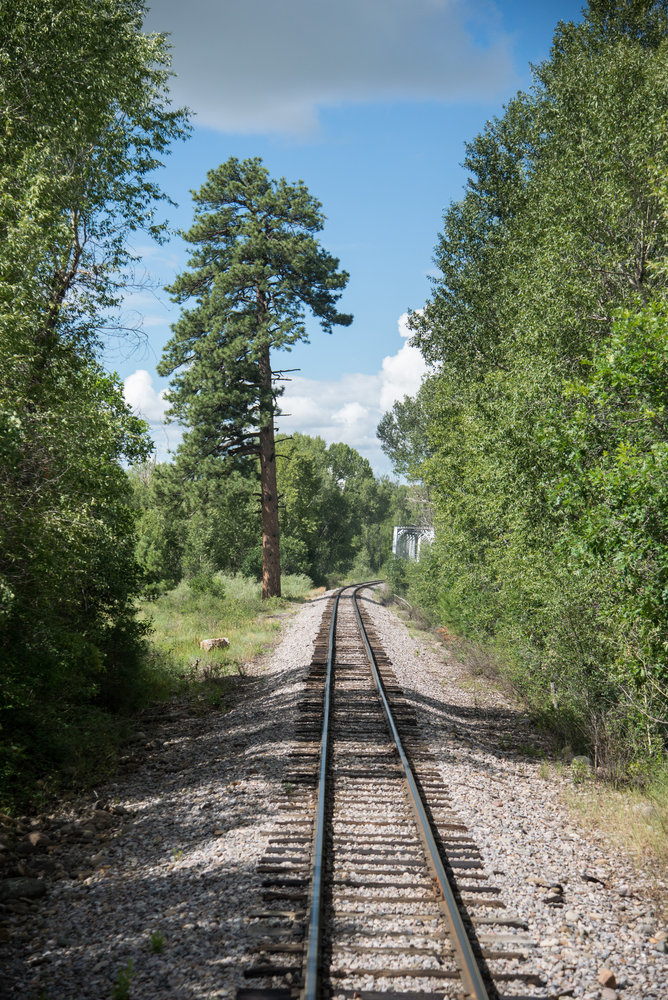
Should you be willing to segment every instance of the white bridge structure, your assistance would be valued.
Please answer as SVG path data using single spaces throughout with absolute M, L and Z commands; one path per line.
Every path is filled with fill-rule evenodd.
M 394 556 L 411 561 L 419 561 L 422 541 L 434 542 L 435 534 L 434 528 L 428 527 L 406 526 L 394 526 L 392 551 Z

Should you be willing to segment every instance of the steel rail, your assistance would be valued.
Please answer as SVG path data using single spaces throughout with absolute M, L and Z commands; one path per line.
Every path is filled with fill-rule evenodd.
M 311 876 L 304 984 L 300 997 L 304 1000 L 317 1000 L 320 982 L 321 942 L 321 923 L 323 892 L 323 878 L 325 863 L 325 836 L 327 787 L 326 772 L 329 753 L 329 737 L 331 696 L 338 606 L 342 593 L 351 587 L 343 587 L 336 593 L 330 629 L 326 672 L 318 788 L 318 800 L 312 853 Z M 370 586 L 383 581 L 374 581 L 364 586 Z
M 332 676 L 338 606 L 342 590 L 335 595 L 330 631 L 326 672 L 318 788 L 318 799 L 312 856 L 310 899 L 304 986 L 301 995 L 304 1000 L 316 1000 L 318 993 L 321 935 L 322 885 L 324 866 L 326 803 L 327 786 L 326 781 L 326 771 L 329 748 L 329 732 Z
M 485 985 L 453 892 L 451 884 L 441 858 L 415 777 L 402 744 L 378 669 L 375 656 L 369 642 L 357 602 L 357 593 L 367 585 L 360 585 L 353 591 L 353 602 L 362 638 L 386 719 L 396 745 L 410 793 L 411 803 L 419 826 L 421 838 L 447 910 L 446 914 L 459 962 L 464 988 L 468 996 L 476 1000 L 489 1000 L 489 994 Z

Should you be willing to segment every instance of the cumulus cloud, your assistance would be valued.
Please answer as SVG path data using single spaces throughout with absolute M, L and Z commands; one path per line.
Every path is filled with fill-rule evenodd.
M 154 0 L 144 23 L 148 30 L 170 32 L 176 78 L 170 87 L 175 100 L 189 105 L 198 115 L 199 124 L 222 130 L 243 133 L 271 132 L 306 133 L 316 128 L 319 108 L 380 101 L 489 99 L 514 82 L 509 37 L 498 30 L 493 2 L 475 5 L 473 26 L 471 6 L 462 0 L 279 0 L 199 0 L 184 5 L 181 0 Z
M 147 370 L 139 369 L 125 379 L 124 384 L 124 390 L 125 400 L 134 412 L 150 422 L 160 422 L 164 419 L 168 404 L 165 399 L 165 389 L 159 392 L 155 389 L 152 376 Z
M 175 450 L 182 437 L 182 431 L 179 425 L 165 424 L 165 416 L 168 404 L 165 398 L 166 390 L 158 391 L 154 385 L 151 373 L 140 368 L 124 380 L 124 395 L 126 402 L 136 414 L 148 422 L 153 440 L 156 447 L 156 456 L 159 461 L 167 460 L 168 453 Z
M 328 443 L 343 441 L 367 457 L 375 469 L 382 472 L 390 471 L 389 463 L 381 451 L 376 436 L 376 427 L 384 412 L 406 395 L 414 395 L 428 370 L 420 352 L 406 342 L 396 354 L 384 357 L 379 373 L 373 374 L 346 374 L 335 380 L 311 380 L 297 376 L 293 378 L 281 401 L 282 414 L 278 421 L 281 432 L 288 433 L 298 432 L 323 437 Z M 408 337 L 407 318 L 405 313 L 398 321 L 398 333 L 404 338 Z
M 391 408 L 394 403 L 407 395 L 413 395 L 417 390 L 427 370 L 425 362 L 419 350 L 406 342 L 397 354 L 383 358 L 381 376 L 380 408 L 383 413 Z M 412 335 L 408 327 L 408 314 L 402 314 L 398 322 L 399 333 L 404 339 Z

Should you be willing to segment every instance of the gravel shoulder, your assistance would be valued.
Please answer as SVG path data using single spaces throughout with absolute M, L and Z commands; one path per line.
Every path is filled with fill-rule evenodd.
M 5 859 L 0 882 L 0 997 L 53 1000 L 101 1000 L 112 995 L 125 970 L 131 970 L 128 996 L 150 1000 L 199 1000 L 236 996 L 247 944 L 243 924 L 260 901 L 260 879 L 255 870 L 278 813 L 300 696 L 324 605 L 323 597 L 305 606 L 285 625 L 282 643 L 267 660 L 236 681 L 229 710 L 197 713 L 179 704 L 157 712 L 137 737 L 124 769 L 111 784 L 49 816 L 24 821 Z M 469 826 L 511 912 L 525 918 L 538 947 L 534 966 L 545 973 L 551 995 L 628 1000 L 664 1000 L 668 995 L 668 967 L 654 902 L 657 880 L 601 841 L 578 831 L 561 802 L 566 777 L 544 777 L 540 761 L 529 752 L 541 742 L 524 717 L 495 690 L 475 684 L 444 646 L 418 638 L 388 610 L 371 598 L 366 602 L 384 646 L 431 742 L 462 821 Z M 603 967 L 616 976 L 614 989 L 598 982 Z M 31 876 L 35 899 L 25 898 Z

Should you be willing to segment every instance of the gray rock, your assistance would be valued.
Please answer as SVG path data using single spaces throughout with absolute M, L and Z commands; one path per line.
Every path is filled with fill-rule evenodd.
M 31 899 L 37 899 L 42 897 L 46 894 L 47 888 L 45 880 L 27 877 L 28 878 L 11 878 L 0 881 L 0 900 Z

